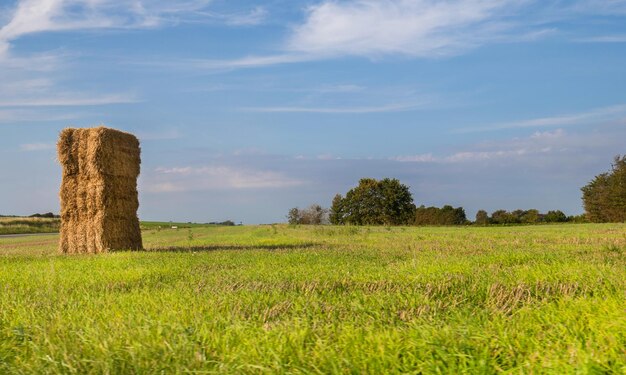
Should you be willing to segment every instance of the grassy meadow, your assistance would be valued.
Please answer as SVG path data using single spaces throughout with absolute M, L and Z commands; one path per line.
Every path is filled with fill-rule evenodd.
M 11 234 L 49 233 L 54 233 L 59 231 L 60 227 L 60 219 L 56 218 L 45 218 L 23 217 L 0 217 L 0 235 Z
M 483 373 L 626 374 L 626 224 L 585 224 L 505 227 L 440 227 L 436 228 L 263 226 L 197 227 L 174 230 L 157 227 L 143 231 L 146 252 L 118 252 L 94 256 L 63 256 L 56 253 L 57 235 L 0 239 L 0 374 L 59 373 L 407 373 Z

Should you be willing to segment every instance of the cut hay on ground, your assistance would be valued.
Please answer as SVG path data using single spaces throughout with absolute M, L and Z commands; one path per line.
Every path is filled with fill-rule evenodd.
M 131 134 L 103 127 L 81 129 L 69 128 L 62 131 L 57 146 L 59 160 L 63 168 L 63 174 L 60 192 L 61 212 L 60 251 L 64 253 L 98 253 L 110 250 L 135 250 L 142 249 L 142 241 L 137 214 L 138 204 L 137 180 L 140 170 L 140 149 L 138 139 Z

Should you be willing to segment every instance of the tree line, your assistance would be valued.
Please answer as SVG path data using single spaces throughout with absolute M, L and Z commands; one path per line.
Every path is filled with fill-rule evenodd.
M 329 223 L 335 225 L 462 225 L 472 224 L 479 225 L 501 225 L 580 222 L 626 222 L 626 156 L 616 156 L 611 171 L 598 175 L 587 185 L 582 188 L 585 214 L 577 216 L 568 216 L 560 210 L 553 210 L 543 213 L 536 209 L 507 211 L 502 209 L 489 214 L 484 210 L 479 210 L 473 222 L 467 219 L 464 208 L 451 206 L 435 207 L 416 206 L 409 188 L 398 180 L 387 178 L 380 180 L 365 178 L 360 180 L 358 186 L 348 191 L 345 196 L 338 194 L 334 197 L 331 207 L 327 209 L 315 204 L 306 209 L 292 208 L 287 216 L 289 224 L 309 224 L 316 225 Z
M 557 223 L 574 222 L 578 223 L 587 221 L 586 220 L 583 215 L 577 216 L 568 216 L 560 210 L 554 210 L 543 213 L 536 209 L 522 210 L 518 209 L 513 211 L 497 210 L 490 215 L 485 210 L 480 210 L 477 212 L 474 224 L 479 225 L 487 225 L 492 224 L 499 225 L 522 224 Z

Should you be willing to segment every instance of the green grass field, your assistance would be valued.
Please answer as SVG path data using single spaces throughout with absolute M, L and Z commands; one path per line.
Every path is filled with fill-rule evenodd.
M 60 229 L 60 218 L 46 218 L 24 217 L 0 217 L 0 235 L 23 234 L 54 233 L 58 233 Z M 207 224 L 189 223 L 161 222 L 151 222 L 145 221 L 140 223 L 142 230 L 154 230 L 171 228 L 172 226 L 176 226 L 180 229 L 205 227 L 214 225 Z
M 56 235 L 0 239 L 0 374 L 58 373 L 413 373 L 535 373 L 626 374 L 626 224 L 588 224 L 523 227 L 389 228 L 260 226 L 146 230 L 143 237 L 147 252 L 119 252 L 93 256 L 64 256 L 56 254 Z
M 60 219 L 52 218 L 14 217 L 0 217 L 0 235 L 11 234 L 49 233 L 58 232 L 60 227 Z

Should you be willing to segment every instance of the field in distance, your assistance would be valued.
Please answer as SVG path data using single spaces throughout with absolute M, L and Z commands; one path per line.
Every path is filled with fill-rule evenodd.
M 439 228 L 393 227 L 218 226 L 143 230 L 146 252 L 118 252 L 93 256 L 64 256 L 56 254 L 57 235 L 0 239 L 0 373 L 180 373 L 185 372 L 272 373 L 624 373 L 626 369 L 626 224 L 580 224 L 515 227 L 443 227 Z
M 58 233 L 60 229 L 60 218 L 24 217 L 15 217 L 17 216 L 4 217 L 0 216 L 0 235 L 28 234 L 45 233 Z M 170 229 L 174 227 L 177 229 L 194 228 L 221 225 L 234 225 L 234 223 L 229 221 L 218 223 L 205 223 L 207 224 L 193 223 L 159 222 L 143 221 L 140 223 L 142 230 L 157 229 Z
M 55 233 L 59 231 L 60 225 L 60 218 L 21 217 L 0 217 L 0 235 L 15 234 L 47 233 Z

